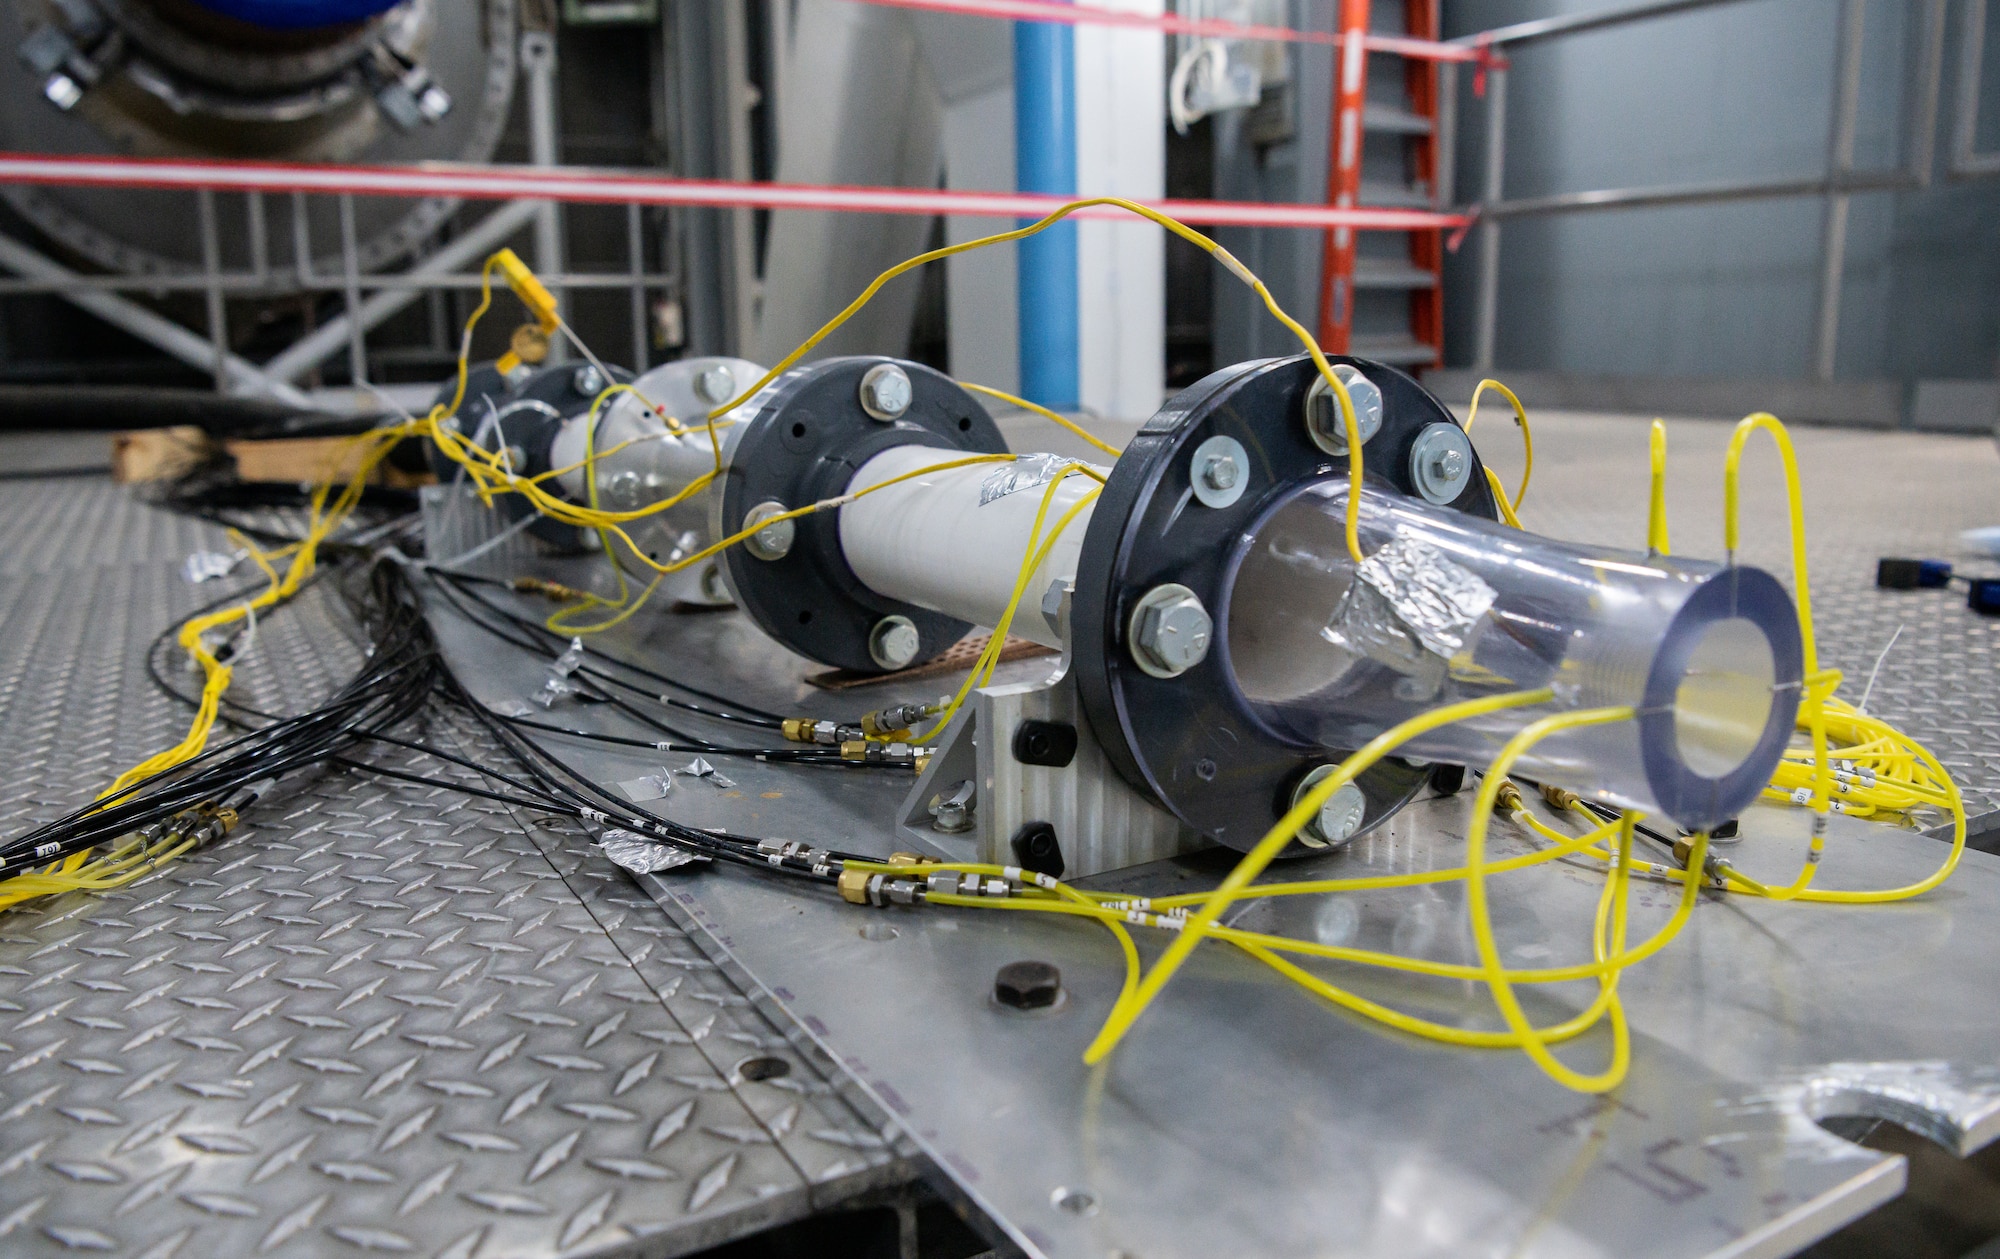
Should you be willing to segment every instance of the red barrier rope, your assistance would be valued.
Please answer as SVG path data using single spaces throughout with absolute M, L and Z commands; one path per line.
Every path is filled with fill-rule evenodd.
M 0 153 L 0 184 L 242 192 L 289 192 L 405 198 L 446 197 L 474 200 L 540 199 L 569 203 L 668 205 L 1027 219 L 1041 217 L 1072 199 L 1033 194 L 717 181 L 585 168 L 435 163 L 405 166 L 322 165 L 244 161 L 82 157 Z M 1425 210 L 1250 202 L 1159 200 L 1145 203 L 1183 222 L 1222 226 L 1381 229 L 1459 228 L 1471 221 L 1466 215 Z M 1126 215 L 1109 206 L 1079 211 L 1079 217 L 1122 218 Z
M 994 18 L 1076 25 L 1103 25 L 1206 37 L 1339 46 L 1343 39 L 1339 34 L 1262 25 L 1248 25 L 1213 19 L 1192 19 L 1170 13 L 1158 15 L 1107 9 L 1050 0 L 859 0 L 882 6 Z M 1369 50 L 1434 61 L 1480 62 L 1481 52 L 1465 45 L 1371 33 L 1364 38 L 1364 46 Z

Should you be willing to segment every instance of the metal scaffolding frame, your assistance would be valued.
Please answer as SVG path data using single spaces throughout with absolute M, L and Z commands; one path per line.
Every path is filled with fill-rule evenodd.
M 195 198 L 202 265 L 181 274 L 83 274 L 16 240 L 0 237 L 0 294 L 55 294 L 213 376 L 218 390 L 302 401 L 296 384 L 344 349 L 354 382 L 368 380 L 368 332 L 427 295 L 479 288 L 476 260 L 530 226 L 538 272 L 554 292 L 621 289 L 630 293 L 633 366 L 644 367 L 648 354 L 648 295 L 663 291 L 687 305 L 686 343 L 692 353 L 735 352 L 749 331 L 757 287 L 748 208 L 682 209 L 669 226 L 668 267 L 649 272 L 641 204 L 627 204 L 626 265 L 621 271 L 571 272 L 563 265 L 560 203 L 528 198 L 501 203 L 451 240 L 398 273 L 366 273 L 358 265 L 353 192 L 338 193 L 339 271 L 315 270 L 306 243 L 306 193 L 289 193 L 294 265 L 281 279 L 271 260 L 266 193 L 203 190 Z M 1486 77 L 1481 195 L 1477 205 L 1473 367 L 1483 372 L 1494 366 L 1502 224 L 1510 219 L 1588 211 L 1813 196 L 1826 199 L 1813 374 L 1824 382 L 1834 374 L 1849 200 L 1856 194 L 1928 187 L 1934 165 L 1947 0 L 1925 0 L 1912 8 L 1919 26 L 1899 167 L 1857 170 L 1854 163 L 1864 1 L 1843 0 L 1826 167 L 1808 175 L 1694 184 L 1592 189 L 1509 199 L 1505 193 L 1508 51 L 1546 41 L 1743 1 L 1739 0 L 1655 0 L 1610 10 L 1524 22 L 1459 38 Z M 748 175 L 742 33 L 701 5 L 676 5 L 663 29 L 663 53 L 673 69 L 667 102 L 679 176 L 744 180 Z M 260 366 L 229 351 L 227 299 L 280 293 L 339 293 L 344 311 Z M 1961 0 L 1961 38 L 1945 174 L 1953 180 L 2000 176 L 2000 150 L 1979 151 L 1976 136 L 1987 0 Z M 558 164 L 554 51 L 546 34 L 529 31 L 521 37 L 532 167 Z M 1442 210 L 1456 189 L 1451 142 L 1459 61 L 1440 60 L 1440 157 L 1434 197 Z M 249 261 L 238 271 L 224 267 L 218 236 L 217 196 L 245 196 Z M 200 293 L 206 325 L 192 330 L 121 294 Z
M 1485 157 L 1478 229 L 1479 255 L 1475 275 L 1473 370 L 1489 371 L 1495 366 L 1501 226 L 1508 219 L 1590 211 L 1815 196 L 1827 203 L 1821 243 L 1821 273 L 1814 343 L 1814 378 L 1831 381 L 1835 366 L 1849 201 L 1854 194 L 1927 188 L 1933 177 L 1947 0 L 1925 0 L 1912 7 L 1918 26 L 1916 69 L 1909 91 L 1900 167 L 1863 171 L 1853 165 L 1862 46 L 1863 0 L 1843 0 L 1827 166 L 1817 174 L 1697 184 L 1595 189 L 1509 199 L 1505 191 L 1508 69 L 1501 63 L 1488 70 L 1484 117 Z M 1963 0 L 1960 59 L 1947 176 L 1956 179 L 2000 175 L 2000 152 L 1977 152 L 1975 146 L 1986 0 Z M 1607 11 L 1531 21 L 1465 36 L 1455 42 L 1501 53 L 1537 42 L 1734 3 L 1742 0 L 1659 0 Z M 1447 80 L 1455 74 L 1456 65 L 1441 66 Z

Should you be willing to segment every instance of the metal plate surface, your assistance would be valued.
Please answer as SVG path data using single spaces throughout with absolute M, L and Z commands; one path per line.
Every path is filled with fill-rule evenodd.
M 259 807 L 230 839 L 105 896 L 68 896 L 0 913 L 0 1254 L 102 1252 L 133 1255 L 686 1253 L 906 1177 L 875 1123 L 863 1120 L 777 1025 L 574 828 L 551 828 L 445 789 L 330 773 Z M 9 834 L 66 811 L 179 730 L 187 716 L 145 679 L 141 652 L 157 631 L 229 585 L 189 586 L 176 570 L 190 548 L 223 546 L 220 531 L 144 508 L 106 482 L 71 480 L 10 487 L 0 526 L 0 763 L 8 768 L 0 825 Z M 323 584 L 262 622 L 231 694 L 249 705 L 286 712 L 322 696 L 361 659 L 354 626 Z M 466 756 L 496 760 L 481 731 L 440 722 L 429 735 Z M 398 756 L 397 767 L 458 782 L 471 776 L 444 761 Z
M 2000 861 L 1971 852 L 1949 889 L 1918 904 L 1892 907 L 1759 906 L 1706 897 L 1684 937 L 1624 980 L 1635 1040 L 1632 1078 L 1609 1100 L 1555 1087 L 1518 1053 L 1450 1050 L 1384 1033 L 1325 1007 L 1221 948 L 1202 950 L 1107 1067 L 1088 1071 L 1079 1056 L 1118 990 L 1117 952 L 1095 927 L 973 911 L 853 909 L 824 894 L 725 872 L 657 875 L 652 890 L 669 912 L 704 927 L 718 959 L 762 980 L 769 998 L 812 1032 L 965 1195 L 1033 1255 L 1513 1254 L 1694 1256 L 1787 1254 L 1901 1190 L 1901 1160 L 1840 1141 L 1813 1122 L 1837 1114 L 1887 1115 L 1970 1151 L 2000 1131 L 2000 1052 L 1987 993 L 2000 979 L 1990 907 L 2000 900 Z M 887 852 L 896 842 L 878 820 L 903 787 L 886 775 L 797 772 L 733 763 L 734 791 L 688 790 L 671 804 L 677 819 Z M 1456 962 L 1474 961 L 1457 886 L 1240 910 L 1244 924 Z M 1496 882 L 1496 923 L 1510 961 L 1526 966 L 1583 960 L 1600 878 L 1561 864 Z M 725 617 L 662 631 L 657 660 L 768 702 L 828 709 L 781 680 L 801 668 Z M 1457 863 L 1467 800 L 1422 802 L 1346 854 L 1284 869 L 1287 876 L 1399 873 Z M 1947 851 L 1936 840 L 1843 819 L 1825 866 L 1825 886 L 1891 886 L 1925 874 Z M 1387 981 L 1331 971 L 1366 995 L 1467 1027 L 1492 1024 L 1486 997 L 1455 983 Z M 1066 976 L 1068 1001 L 1051 1015 L 1025 1016 L 997 1008 L 989 995 L 996 968 L 1027 957 L 1055 962 Z M 1774 810 L 1756 819 L 1739 855 L 1752 871 L 1773 875 L 1803 850 L 1803 815 Z M 1139 892 L 1185 891 L 1213 884 L 1228 861 L 1196 858 L 1093 881 Z M 478 673 L 488 699 L 532 690 L 543 662 L 488 659 Z M 633 775 L 649 760 L 555 739 L 574 763 L 606 781 Z M 1635 896 L 1635 934 L 1649 934 L 1667 915 L 1666 891 L 1650 886 Z M 1539 1021 L 1556 1020 L 1581 1002 L 1574 992 L 1530 1002 Z M 1582 1066 L 1601 1062 L 1609 1041 L 1599 1033 L 1563 1051 Z M 1502 828 L 1495 857 L 1529 850 Z M 469 660 L 476 637 L 447 634 Z
M 902 1120 L 931 1161 L 1029 1253 L 1066 1256 L 1277 1255 L 1771 1255 L 1789 1253 L 1901 1191 L 1901 1159 L 1840 1141 L 1815 1121 L 1848 1114 L 1887 1117 L 1965 1153 L 2000 1132 L 2000 1040 L 1990 996 L 2000 978 L 1994 923 L 2000 864 L 1974 851 L 1948 887 L 1916 903 L 1868 908 L 1757 904 L 1705 895 L 1684 935 L 1620 986 L 1634 1027 L 1633 1073 L 1615 1095 L 1595 1099 L 1556 1088 L 1517 1052 L 1450 1050 L 1381 1031 L 1312 1000 L 1226 949 L 1203 948 L 1108 1065 L 1088 1071 L 1079 1057 L 1118 989 L 1116 952 L 1097 928 L 1000 913 L 854 910 L 808 892 L 720 872 L 654 878 L 661 904 L 705 928 L 717 956 L 751 974 L 848 1067 L 859 1087 Z M 1909 626 L 1882 669 L 1870 707 L 1939 749 L 1981 813 L 2000 798 L 1993 675 L 1978 663 L 2000 638 L 1947 592 L 1919 600 L 1869 589 L 1877 553 L 1937 554 L 1995 498 L 1991 448 L 1919 438 L 1849 449 L 1852 434 L 1795 433 L 1807 474 L 1816 586 L 1823 657 L 1861 683 L 1897 623 Z M 753 764 L 730 767 L 740 789 L 676 799 L 678 819 L 886 852 L 893 842 L 880 822 L 903 785 L 860 774 L 799 774 Z M 1643 424 L 1579 420 L 1544 427 L 1540 528 L 1593 541 L 1643 536 L 1625 445 L 1644 450 Z M 1243 924 L 1452 961 L 1472 960 L 1460 888 L 1293 900 L 1237 910 Z M 632 626 L 617 647 L 786 711 L 853 715 L 793 681 L 805 668 L 729 617 Z M 1584 959 L 1598 878 L 1561 864 L 1496 882 L 1496 926 L 1510 962 L 1544 965 Z M 1458 862 L 1467 800 L 1423 802 L 1347 853 L 1284 869 L 1285 877 L 1415 871 Z M 1821 886 L 1895 886 L 1923 876 L 1946 854 L 1934 838 L 1837 818 Z M 1677 485 L 1670 503 L 1715 511 L 1676 534 L 1685 551 L 1716 552 L 1722 426 L 1676 438 Z M 1366 995 L 1454 1023 L 1492 1026 L 1488 999 L 1459 985 L 1327 971 Z M 1025 957 L 1055 962 L 1066 975 L 1066 1003 L 1041 1017 L 1000 1010 L 988 996 L 996 967 Z M 1762 810 L 1733 856 L 1758 875 L 1788 875 L 1804 849 L 1803 814 Z M 1760 491 L 1746 497 L 1744 557 L 1788 576 L 1782 501 Z M 1200 888 L 1219 878 L 1227 858 L 1151 866 L 1099 881 L 1143 892 Z M 484 656 L 478 674 L 493 699 L 532 690 L 541 664 Z M 607 781 L 633 774 L 646 761 L 568 742 L 564 753 Z M 1662 887 L 1636 895 L 1634 932 L 1650 933 L 1669 912 Z M 1603 1062 L 1609 1039 L 1601 1031 L 1560 1052 L 1584 1068 Z M 1542 1022 L 1582 1003 L 1575 991 L 1530 1002 Z M 1939 478 L 1922 515 L 1893 487 Z M 1495 857 L 1527 850 L 1501 826 Z M 479 637 L 469 631 L 450 640 L 470 660 Z M 1752 453 L 1745 484 L 1773 473 Z M 849 707 L 907 697 L 890 687 Z
M 1632 1078 L 1608 1099 L 1560 1091 L 1515 1052 L 1450 1050 L 1383 1033 L 1326 1007 L 1225 950 L 1204 947 L 1106 1067 L 1086 1071 L 1079 1054 L 1117 991 L 1116 951 L 1095 927 L 976 912 L 862 910 L 752 871 L 680 870 L 649 881 L 659 918 L 572 835 L 348 779 L 297 819 L 260 817 L 228 845 L 121 901 L 69 900 L 0 922 L 0 995 L 22 1009 L 0 1012 L 0 1230 L 27 1254 L 106 1246 L 125 1253 L 350 1252 L 371 1245 L 434 1253 L 478 1229 L 480 1253 L 549 1253 L 611 1193 L 578 1249 L 694 1245 L 707 1212 L 775 1215 L 882 1171 L 882 1113 L 940 1177 L 1030 1253 L 1097 1259 L 1226 1254 L 1762 1255 L 1793 1251 L 1900 1190 L 1902 1161 L 1828 1136 L 1813 1117 L 1883 1114 L 1964 1152 L 1991 1140 L 2000 1111 L 1996 862 L 1974 852 L 1948 887 L 1916 904 L 1864 909 L 1704 900 L 1686 934 L 1623 981 L 1635 1033 Z M 196 600 L 171 569 L 190 545 L 154 514 L 107 542 L 69 483 L 0 516 L 1 553 L 0 748 L 18 765 L 0 814 L 9 828 L 68 806 L 180 720 L 130 668 L 151 629 Z M 1897 623 L 1909 626 L 1884 665 L 1871 707 L 1936 746 L 1984 808 L 2000 800 L 1993 628 L 1947 594 L 1887 595 L 1866 588 L 1876 553 L 1935 554 L 2000 497 L 1987 443 L 1800 432 L 1825 657 L 1861 677 Z M 905 777 L 727 762 L 734 789 L 687 781 L 670 804 L 677 819 L 886 852 Z M 637 618 L 611 640 L 657 664 L 789 711 L 842 716 L 904 693 L 817 694 L 800 680 L 807 669 L 732 616 Z M 1594 540 L 1639 536 L 1628 446 L 1644 450 L 1643 424 L 1545 420 L 1530 526 Z M 1246 924 L 1452 960 L 1469 956 L 1460 892 L 1449 887 L 1239 910 Z M 368 955 L 342 969 L 384 981 L 350 1010 L 321 1015 L 322 989 L 258 986 L 323 973 L 286 955 L 234 969 L 243 926 L 191 910 L 254 878 L 231 902 L 352 889 L 307 925 L 270 924 L 285 943 Z M 1559 865 L 1497 883 L 1497 926 L 1510 961 L 1543 964 L 1583 957 L 1596 879 Z M 1409 871 L 1455 862 L 1465 801 L 1423 803 L 1353 850 L 1283 874 Z M 1835 887 L 1907 882 L 1943 856 L 1926 837 L 1841 823 L 1821 877 Z M 1713 554 L 1722 428 L 1676 426 L 1676 543 Z M 405 901 L 368 880 L 451 805 L 491 829 Z M 513 1098 L 466 1068 L 521 1034 L 606 1070 L 550 1070 L 540 1105 L 501 1124 Z M 655 1150 L 594 1150 L 672 1119 L 681 1104 L 661 1060 L 623 1095 L 610 1093 L 654 1050 L 701 1049 L 717 1087 L 695 1090 L 701 1115 Z M 515 697 L 539 684 L 542 668 L 443 618 L 447 646 L 482 695 Z M 728 1053 L 786 1042 L 804 1079 L 820 1051 L 844 1065 L 804 1092 L 730 1090 Z M 1032 956 L 1063 968 L 1067 1001 L 1039 1018 L 1001 1010 L 988 997 L 995 967 Z M 1485 998 L 1454 985 L 1397 983 L 1328 971 L 1366 994 L 1467 1025 L 1491 1019 Z M 486 974 L 442 985 L 474 952 L 492 971 L 567 980 L 551 992 L 512 984 L 483 1019 L 389 998 L 476 990 Z M 1799 852 L 1799 815 L 1772 812 L 1734 854 L 1754 873 L 1778 875 Z M 315 825 L 358 832 L 284 871 L 256 870 L 256 842 Z M 652 1111 L 629 1124 L 593 1119 L 563 1158 L 528 1180 L 572 1128 L 548 1103 L 571 1087 L 587 1103 Z M 1197 858 L 1114 876 L 1135 890 L 1198 889 L 1228 862 Z M 1747 497 L 1744 554 L 1783 573 L 1783 513 Z M 552 915 L 525 935 L 578 941 L 544 970 L 504 949 L 541 896 Z M 552 738 L 569 759 L 612 782 L 659 765 Z M 437 922 L 474 898 L 517 898 L 428 956 Z M 251 1080 L 246 1097 L 202 1097 L 171 1072 L 138 1091 L 147 1055 L 170 1055 L 191 1084 Z M 714 1201 L 689 1209 L 727 1135 L 752 1134 Z M 232 1032 L 255 1007 L 278 997 L 351 1028 L 284 1026 L 290 1004 Z M 664 1163 L 679 1179 L 641 1182 L 589 1164 L 592 1156 Z M 306 1114 L 308 1098 L 383 1116 L 367 1133 Z M 57 574 L 47 549 L 67 547 L 124 576 Z M 189 1147 L 178 1133 L 223 1132 L 258 1146 L 243 1156 Z M 217 1214 L 179 1195 L 211 1191 L 259 1207 L 258 1217 Z M 317 1170 L 320 1163 L 379 1166 L 398 1178 L 393 1189 Z M 439 1136 L 447 1110 L 454 1132 L 497 1134 L 522 1148 L 475 1150 Z M 495 1034 L 515 1007 L 577 1020 Z M 398 1216 L 410 1189 L 449 1166 L 444 1192 Z M 436 1106 L 426 1130 L 384 1151 L 397 1121 Z M 1659 888 L 1637 896 L 1636 932 L 1665 916 Z M 408 922 L 446 882 L 466 890 L 413 929 Z M 1602 1033 L 1560 1051 L 1582 1067 L 1603 1061 Z M 299 612 L 315 658 L 340 632 Z M 428 1089 L 428 1078 L 496 1088 L 490 1099 Z M 473 1051 L 401 1041 L 406 1030 L 475 1042 Z M 440 975 L 380 963 L 462 956 Z M 796 1181 L 749 1174 L 757 1156 L 779 1158 Z M 1578 1003 L 1568 992 L 1530 1007 L 1545 1020 Z M 178 986 L 129 1012 L 117 1007 L 169 979 Z M 247 1127 L 256 1107 L 295 1083 L 300 1091 Z M 372 1097 L 361 1096 L 413 1054 L 419 1063 Z M 185 1021 L 128 1050 L 126 1043 L 169 1017 Z M 233 993 L 228 986 L 272 960 L 277 968 Z M 643 1027 L 697 1042 L 633 1039 Z M 202 1050 L 181 1033 L 244 1046 Z M 1498 856 L 1522 850 L 1500 827 Z

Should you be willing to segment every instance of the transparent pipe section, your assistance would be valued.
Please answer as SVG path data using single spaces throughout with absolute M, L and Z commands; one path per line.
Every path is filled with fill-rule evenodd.
M 1452 724 L 1404 744 L 1401 755 L 1481 769 L 1524 725 L 1555 712 L 1614 706 L 1635 709 L 1634 720 L 1552 734 L 1517 760 L 1514 774 L 1701 830 L 1737 816 L 1765 785 L 1790 736 L 1800 692 L 1801 652 L 1796 610 L 1782 586 L 1763 570 L 1559 542 L 1390 493 L 1364 489 L 1359 520 L 1364 564 L 1357 570 L 1342 540 L 1346 486 L 1328 482 L 1307 487 L 1274 507 L 1247 533 L 1225 580 L 1218 648 L 1247 709 L 1279 739 L 1338 752 L 1356 749 L 1397 722 L 1445 704 L 1518 690 L 1553 689 L 1554 700 Z

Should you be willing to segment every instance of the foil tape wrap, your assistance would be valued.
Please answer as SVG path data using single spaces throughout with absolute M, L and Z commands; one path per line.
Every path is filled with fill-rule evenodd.
M 1046 484 L 1075 461 L 1058 455 L 1042 453 L 1026 455 L 1005 464 L 981 481 L 979 502 L 981 506 L 1020 491 L 1039 487 Z
M 1496 592 L 1486 582 L 1435 547 L 1413 538 L 1395 538 L 1364 559 L 1321 634 L 1330 642 L 1408 675 L 1442 679 L 1444 664 L 1467 647 L 1479 623 L 1496 600 Z
M 613 829 L 605 831 L 599 840 L 599 847 L 613 863 L 634 873 L 654 873 L 706 860 L 697 854 L 675 846 L 647 838 L 628 830 Z

